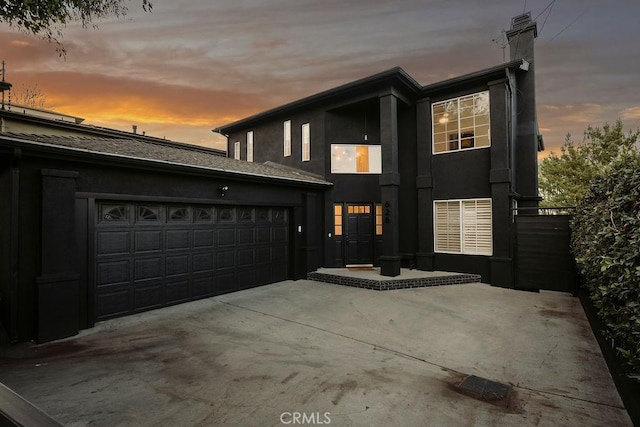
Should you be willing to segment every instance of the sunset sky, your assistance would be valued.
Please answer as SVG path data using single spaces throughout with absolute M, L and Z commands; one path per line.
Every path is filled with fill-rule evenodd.
M 548 150 L 558 150 L 568 132 L 578 141 L 588 125 L 598 126 L 621 118 L 627 130 L 640 127 L 640 1 L 636 0 L 483 0 L 366 0 L 154 0 L 152 13 L 142 12 L 141 2 L 131 1 L 128 17 L 98 22 L 99 29 L 83 29 L 78 25 L 67 26 L 63 40 L 67 52 L 66 59 L 58 57 L 55 45 L 12 30 L 0 23 L 0 59 L 6 60 L 6 78 L 14 87 L 37 86 L 46 96 L 48 109 L 86 118 L 84 122 L 129 131 L 134 123 L 149 135 L 222 148 L 221 142 L 211 131 L 214 127 L 399 65 L 423 85 L 496 65 L 503 61 L 503 52 L 496 40 L 510 25 L 510 19 L 527 9 L 537 21 L 539 34 L 536 47 L 536 80 L 539 124 Z

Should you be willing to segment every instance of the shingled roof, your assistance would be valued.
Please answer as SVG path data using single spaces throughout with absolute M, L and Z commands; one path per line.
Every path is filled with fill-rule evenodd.
M 192 149 L 188 146 L 182 147 L 171 146 L 133 139 L 120 138 L 82 137 L 5 133 L 0 135 L 0 147 L 7 140 L 17 143 L 34 146 L 45 146 L 70 151 L 92 153 L 118 158 L 122 160 L 140 160 L 171 165 L 191 167 L 200 170 L 206 170 L 250 177 L 272 179 L 293 182 L 329 186 L 334 185 L 316 175 L 297 169 L 278 166 L 272 163 L 256 163 L 222 157 L 213 150 L 209 152 L 200 149 L 196 150 Z

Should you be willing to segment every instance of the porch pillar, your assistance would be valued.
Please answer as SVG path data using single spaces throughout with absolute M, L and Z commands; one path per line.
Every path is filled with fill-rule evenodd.
M 401 259 L 399 252 L 399 192 L 400 180 L 398 150 L 398 115 L 397 98 L 392 94 L 380 96 L 380 136 L 382 155 L 382 173 L 380 177 L 381 194 L 383 213 L 383 236 L 382 253 L 380 257 L 381 275 L 392 277 L 400 275 Z

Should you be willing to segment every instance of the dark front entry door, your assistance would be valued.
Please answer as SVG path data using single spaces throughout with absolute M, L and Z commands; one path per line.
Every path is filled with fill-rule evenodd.
M 346 217 L 347 221 L 346 226 L 346 264 L 368 264 L 373 263 L 373 217 L 372 206 L 368 204 L 360 205 L 356 205 L 348 204 Z

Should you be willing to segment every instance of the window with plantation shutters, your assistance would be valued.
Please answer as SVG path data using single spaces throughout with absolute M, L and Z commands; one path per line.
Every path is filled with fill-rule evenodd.
M 492 255 L 492 208 L 490 199 L 480 199 L 478 200 L 468 200 L 462 201 L 463 225 L 463 253 L 470 254 Z
M 438 201 L 434 202 L 435 237 L 434 242 L 434 251 L 445 253 L 458 253 L 476 255 L 492 255 L 492 208 L 491 199 L 469 199 L 467 200 L 458 200 Z
M 460 233 L 461 235 L 460 205 L 458 201 L 446 201 L 442 202 L 435 202 L 435 252 L 452 252 L 457 253 L 461 252 L 461 244 Z

